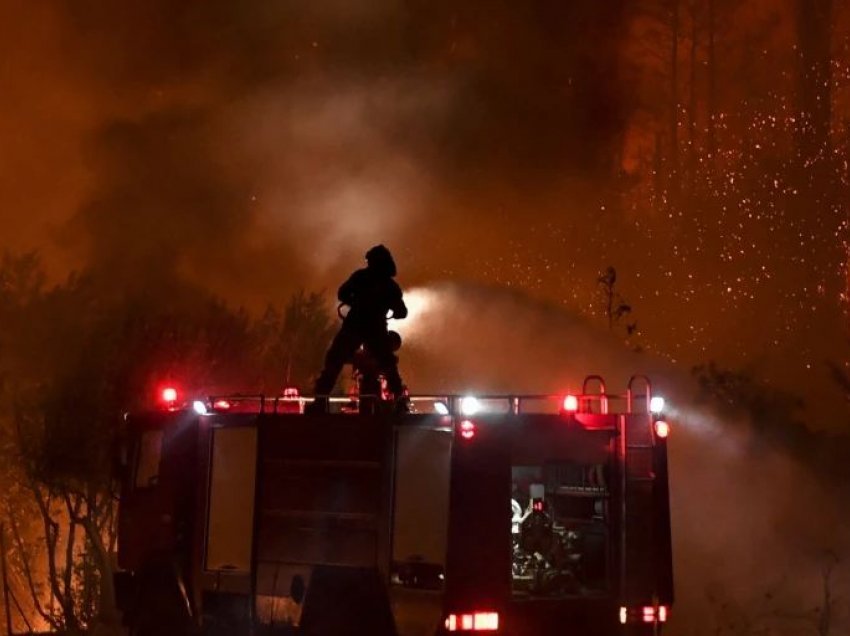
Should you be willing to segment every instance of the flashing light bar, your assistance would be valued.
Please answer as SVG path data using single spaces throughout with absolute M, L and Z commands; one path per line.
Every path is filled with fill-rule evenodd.
M 654 428 L 656 436 L 663 439 L 668 437 L 670 430 L 670 426 L 666 421 L 662 420 L 657 420 L 654 424 Z
M 460 425 L 460 433 L 461 437 L 465 440 L 470 440 L 475 437 L 476 431 L 476 427 L 474 423 L 469 420 L 463 420 Z
M 450 632 L 463 631 L 497 631 L 499 628 L 499 614 L 496 612 L 471 612 L 473 613 L 449 614 L 445 621 L 445 629 Z
M 666 623 L 668 615 L 668 606 L 660 605 L 658 606 L 645 606 L 637 608 L 629 608 L 623 605 L 619 609 L 619 620 L 620 624 L 625 624 L 631 621 L 647 623 Z

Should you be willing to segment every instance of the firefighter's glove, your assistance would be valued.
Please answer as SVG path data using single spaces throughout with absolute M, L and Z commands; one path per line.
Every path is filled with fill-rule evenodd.
M 402 319 L 406 318 L 408 314 L 408 310 L 406 306 L 402 303 L 399 307 L 393 308 L 393 316 L 392 314 L 393 319 Z

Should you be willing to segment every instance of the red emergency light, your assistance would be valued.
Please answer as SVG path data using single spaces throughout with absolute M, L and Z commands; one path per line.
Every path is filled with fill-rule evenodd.
M 463 420 L 460 425 L 460 434 L 463 439 L 467 440 L 471 440 L 475 436 L 476 432 L 476 427 L 474 423 L 469 420 Z
M 657 606 L 646 606 L 629 608 L 622 605 L 619 609 L 619 623 L 624 624 L 631 622 L 656 623 L 666 623 L 668 616 L 668 607 L 663 605 Z
M 213 404 L 213 408 L 216 410 L 223 410 L 225 411 L 231 409 L 231 402 L 225 399 L 218 399 Z
M 177 409 L 177 400 L 180 396 L 180 395 L 175 387 L 167 385 L 160 385 L 160 389 L 157 389 L 157 394 L 156 398 L 157 404 L 160 408 L 168 409 L 170 411 Z
M 479 612 L 461 613 L 455 613 L 449 614 L 445 621 L 445 627 L 448 632 L 462 631 L 497 631 L 499 628 L 499 614 L 496 612 Z
M 667 606 L 661 606 L 656 607 L 650 606 L 644 606 L 642 614 L 642 619 L 644 623 L 666 622 L 667 618 Z
M 578 398 L 574 395 L 568 395 L 564 397 L 562 405 L 563 411 L 568 412 L 577 412 L 579 403 Z

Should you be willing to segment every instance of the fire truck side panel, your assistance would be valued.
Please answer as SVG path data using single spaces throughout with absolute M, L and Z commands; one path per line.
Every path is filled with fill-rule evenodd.
M 503 607 L 510 594 L 511 550 L 510 482 L 510 452 L 505 435 L 506 418 L 490 416 L 475 418 L 476 432 L 472 439 L 456 439 L 452 452 L 452 472 L 451 476 L 449 538 L 446 563 L 446 611 L 485 611 Z
M 330 417 L 325 421 L 292 415 L 260 417 L 259 468 L 257 498 L 256 559 L 258 564 L 329 565 L 375 567 L 382 558 L 381 539 L 386 536 L 382 515 L 388 490 L 384 474 L 389 426 L 378 418 Z
M 257 431 L 255 426 L 213 427 L 210 440 L 211 456 L 209 478 L 209 508 L 207 518 L 207 534 L 204 564 L 206 570 L 223 570 L 246 573 L 250 572 L 253 525 L 257 442 Z
M 179 545 L 185 550 L 191 542 L 195 525 L 194 502 L 196 491 L 195 472 L 191 469 L 197 462 L 197 418 L 184 412 L 165 412 L 134 420 L 129 432 L 132 451 L 128 473 L 122 487 L 122 512 L 119 517 L 118 540 L 120 546 L 119 567 L 135 571 L 153 555 L 172 553 Z
M 357 626 L 368 631 L 392 621 L 385 583 L 389 573 L 392 422 L 381 416 L 312 416 L 267 414 L 259 416 L 257 476 L 253 554 L 253 584 L 254 612 L 259 624 L 282 623 L 296 598 L 292 590 L 303 589 L 303 605 L 298 618 L 305 631 L 339 630 L 344 625 Z
M 421 417 L 409 416 L 396 429 L 393 524 L 393 568 L 390 583 L 390 594 L 398 636 L 434 635 L 442 620 L 443 592 L 448 526 L 450 465 L 453 434 L 448 420 L 436 419 L 431 425 Z
M 194 541 L 193 576 L 194 606 L 199 609 L 201 623 L 212 625 L 210 633 L 241 634 L 247 627 L 250 616 L 251 560 L 253 533 L 253 508 L 255 492 L 257 430 L 257 413 L 237 412 L 224 414 L 213 414 L 199 418 L 199 485 L 196 501 L 199 517 L 206 522 L 198 525 Z

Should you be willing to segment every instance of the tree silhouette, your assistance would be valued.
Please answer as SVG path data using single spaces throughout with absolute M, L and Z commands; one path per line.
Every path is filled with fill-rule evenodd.
M 25 610 L 52 630 L 74 631 L 92 629 L 115 634 L 119 628 L 112 582 L 117 490 L 113 451 L 120 446 L 125 411 L 151 408 L 157 387 L 173 382 L 187 398 L 225 392 L 279 392 L 287 382 L 306 384 L 319 365 L 334 325 L 322 294 L 298 291 L 280 311 L 271 308 L 258 320 L 243 310 L 231 308 L 210 293 L 179 280 L 155 279 L 118 287 L 97 273 L 85 272 L 47 289 L 36 254 L 0 259 L 0 380 L 0 469 L 7 485 L 2 499 L 17 585 L 16 598 L 28 598 Z
M 616 269 L 612 266 L 608 266 L 605 271 L 598 276 L 597 281 L 602 299 L 603 311 L 609 330 L 614 331 L 615 327 L 619 325 L 621 320 L 631 315 L 632 307 L 618 292 L 616 288 L 617 278 Z M 627 340 L 637 333 L 637 321 L 625 323 L 625 333 Z

